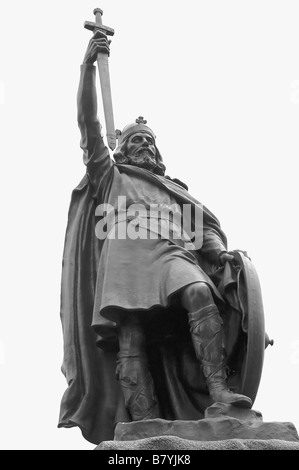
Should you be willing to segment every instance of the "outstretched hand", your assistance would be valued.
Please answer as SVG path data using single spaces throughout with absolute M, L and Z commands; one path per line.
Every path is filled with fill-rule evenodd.
M 111 41 L 107 39 L 107 37 L 103 32 L 99 31 L 97 31 L 90 40 L 84 57 L 83 64 L 89 64 L 93 65 L 96 60 L 98 52 L 99 53 L 103 53 L 109 55 L 110 53 L 110 43 Z
M 235 255 L 233 251 L 229 251 L 231 252 L 224 252 L 219 255 L 219 260 L 222 266 L 223 265 L 224 265 L 226 261 L 233 261 L 235 257 Z M 236 250 L 234 251 L 241 252 L 250 260 L 252 260 L 251 259 L 246 251 L 240 250 Z

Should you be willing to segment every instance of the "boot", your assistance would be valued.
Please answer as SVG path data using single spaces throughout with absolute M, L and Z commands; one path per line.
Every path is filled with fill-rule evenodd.
M 131 322 L 122 328 L 119 337 L 120 350 L 118 354 L 118 358 L 116 372 L 116 376 L 120 383 L 124 398 L 126 407 L 130 414 L 133 421 L 157 418 L 159 416 L 157 400 L 154 388 L 153 380 L 149 370 L 147 358 L 145 352 L 145 341 L 143 331 L 138 323 Z
M 218 310 L 215 304 L 211 304 L 198 310 L 188 313 L 191 336 L 196 355 L 201 362 L 209 391 L 211 397 L 213 402 L 220 402 L 233 405 L 237 407 L 248 408 L 252 408 L 252 402 L 250 398 L 244 395 L 234 393 L 228 388 L 227 381 L 225 352 L 223 345 L 223 323 Z

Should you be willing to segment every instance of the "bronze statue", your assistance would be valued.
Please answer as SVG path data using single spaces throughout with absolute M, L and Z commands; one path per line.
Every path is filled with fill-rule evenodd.
M 187 186 L 179 180 L 165 176 L 166 168 L 157 146 L 154 132 L 141 116 L 118 133 L 118 145 L 111 160 L 101 134 L 101 127 L 97 117 L 96 72 L 94 65 L 98 54 L 109 56 L 110 43 L 104 33 L 98 30 L 89 42 L 83 62 L 78 93 L 78 117 L 86 174 L 72 195 L 64 252 L 62 280 L 61 311 L 64 339 L 64 361 L 62 369 L 67 379 L 68 387 L 62 399 L 59 426 L 79 426 L 85 438 L 96 444 L 103 440 L 113 438 L 114 425 L 120 421 L 142 420 L 159 417 L 167 419 L 201 419 L 207 406 L 217 401 L 250 409 L 254 397 L 239 392 L 242 365 L 246 356 L 246 316 L 241 299 L 240 259 L 244 260 L 244 253 L 228 251 L 226 238 L 216 217 L 188 193 Z M 201 243 L 198 249 L 184 229 L 178 232 L 178 220 L 182 220 L 185 206 L 191 207 L 192 230 L 201 230 Z M 201 215 L 199 227 L 194 220 L 194 211 L 199 211 Z M 169 230 L 165 238 L 165 226 Z

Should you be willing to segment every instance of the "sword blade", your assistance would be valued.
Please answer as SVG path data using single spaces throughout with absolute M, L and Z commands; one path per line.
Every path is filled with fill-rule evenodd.
M 98 53 L 97 57 L 97 61 L 100 79 L 102 97 L 105 120 L 107 140 L 109 148 L 113 151 L 116 146 L 116 139 L 114 121 L 111 90 L 110 80 L 108 58 L 108 54 Z

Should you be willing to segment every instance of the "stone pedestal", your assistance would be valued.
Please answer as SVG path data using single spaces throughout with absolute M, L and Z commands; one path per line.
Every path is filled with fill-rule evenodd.
M 179 420 L 172 421 L 161 419 L 155 419 L 125 423 L 118 423 L 115 430 L 114 441 L 104 441 L 95 450 L 202 450 L 237 450 L 241 449 L 256 450 L 299 450 L 299 437 L 295 426 L 289 422 L 263 422 L 262 416 L 259 411 L 242 409 L 220 403 L 215 403 L 206 410 L 205 418 L 197 421 Z

